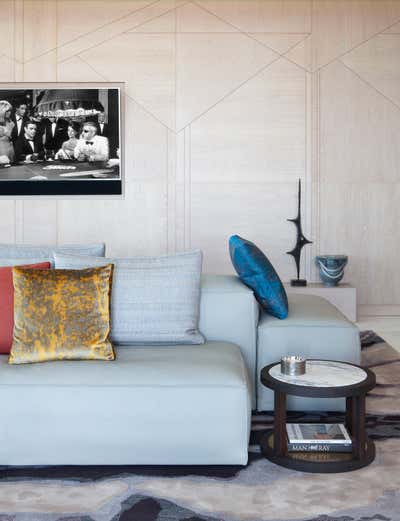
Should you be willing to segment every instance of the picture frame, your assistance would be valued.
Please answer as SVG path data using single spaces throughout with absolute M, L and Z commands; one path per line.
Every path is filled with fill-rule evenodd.
M 122 195 L 124 171 L 123 110 L 124 95 L 122 83 L 106 83 L 36 82 L 32 83 L 0 83 L 0 196 L 45 196 Z

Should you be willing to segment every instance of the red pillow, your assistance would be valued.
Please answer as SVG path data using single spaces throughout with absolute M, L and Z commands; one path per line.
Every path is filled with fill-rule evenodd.
M 0 354 L 9 354 L 12 345 L 14 321 L 14 294 L 12 266 L 8 267 L 0 267 Z M 36 269 L 50 269 L 50 262 L 44 262 L 42 263 L 20 266 L 22 267 Z

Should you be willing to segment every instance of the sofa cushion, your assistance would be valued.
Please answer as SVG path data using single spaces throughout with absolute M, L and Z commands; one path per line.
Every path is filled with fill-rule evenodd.
M 0 244 L 0 266 L 10 266 L 26 264 L 28 259 L 30 264 L 45 261 L 50 261 L 54 266 L 54 253 L 61 253 L 79 255 L 91 255 L 104 257 L 105 253 L 105 243 L 97 244 L 53 245 L 46 246 L 36 245 L 12 244 Z
M 200 346 L 186 345 L 153 346 L 143 345 L 119 346 L 115 348 L 116 358 L 112 364 L 105 364 L 100 361 L 66 361 L 62 364 L 55 362 L 16 367 L 2 367 L 8 360 L 0 356 L 0 377 L 2 385 L 16 385 L 80 386 L 84 387 L 93 386 L 147 386 L 156 387 L 171 386 L 175 387 L 184 386 L 204 387 L 211 386 L 247 386 L 247 376 L 239 348 L 233 344 L 221 342 L 209 342 Z
M 338 309 L 325 299 L 319 296 L 299 294 L 289 294 L 288 299 L 290 307 L 290 311 L 286 320 L 282 321 L 275 318 L 267 314 L 263 313 L 259 323 L 259 331 L 265 329 L 277 327 L 280 328 L 306 327 L 341 327 L 354 328 L 354 325 L 348 320 L 344 316 Z
M 280 319 L 286 319 L 288 312 L 288 304 L 286 292 L 282 283 L 279 277 L 271 263 L 262 251 L 253 243 L 234 234 L 229 241 L 229 249 L 232 262 L 242 282 L 253 290 L 258 301 L 266 312 Z
M 188 345 L 155 347 L 146 345 L 116 348 L 116 361 L 109 364 L 98 361 L 71 361 L 15 366 L 7 365 L 6 355 L 0 356 L 0 376 L 2 395 L 2 423 L 4 428 L 0 429 L 0 457 L 3 465 L 125 465 L 132 464 L 167 465 L 203 465 L 207 464 L 244 465 L 247 461 L 251 413 L 249 388 L 245 369 L 239 348 L 232 344 L 214 342 L 199 346 Z
M 114 360 L 114 352 L 109 340 L 110 326 L 110 295 L 113 265 L 109 263 L 107 266 L 82 270 L 35 270 L 18 267 L 13 268 L 14 296 L 14 330 L 13 341 L 9 359 L 9 364 L 22 364 L 55 360 Z
M 360 344 L 358 328 L 341 314 L 339 310 L 326 300 L 318 296 L 299 294 L 288 294 L 289 314 L 286 320 L 282 321 L 265 314 L 261 316 L 258 329 L 258 348 L 257 369 L 258 375 L 264 366 L 279 361 L 282 356 L 297 354 L 303 355 L 307 358 L 328 359 L 359 364 L 360 360 Z M 343 410 L 345 403 L 344 399 L 317 399 L 288 396 L 287 404 L 288 409 L 303 410 Z M 273 392 L 258 382 L 257 410 L 273 410 Z
M 12 343 L 14 322 L 14 292 L 12 267 L 0 267 L 0 354 L 8 354 L 10 351 Z M 48 262 L 42 263 L 25 265 L 26 268 L 35 269 L 50 269 L 50 263 Z
M 56 269 L 77 269 L 92 266 L 100 266 L 106 263 L 114 263 L 114 269 L 111 313 L 111 340 L 117 344 L 146 343 L 200 344 L 204 342 L 204 338 L 198 331 L 200 288 L 202 255 L 200 250 L 172 255 L 166 255 L 157 257 L 113 258 L 84 257 L 55 254 Z

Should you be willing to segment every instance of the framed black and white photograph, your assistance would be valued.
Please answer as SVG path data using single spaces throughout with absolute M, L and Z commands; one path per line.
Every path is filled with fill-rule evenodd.
M 0 87 L 0 195 L 117 195 L 122 193 L 122 151 L 121 87 L 114 84 L 36 84 L 32 85 L 24 84 L 7 85 L 3 84 Z

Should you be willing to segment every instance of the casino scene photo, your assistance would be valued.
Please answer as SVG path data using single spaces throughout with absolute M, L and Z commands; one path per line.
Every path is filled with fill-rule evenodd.
M 56 89 L 6 90 L 0 89 L 0 184 L 4 181 L 102 181 L 121 179 L 120 162 L 120 88 L 76 88 L 69 89 L 62 88 Z

